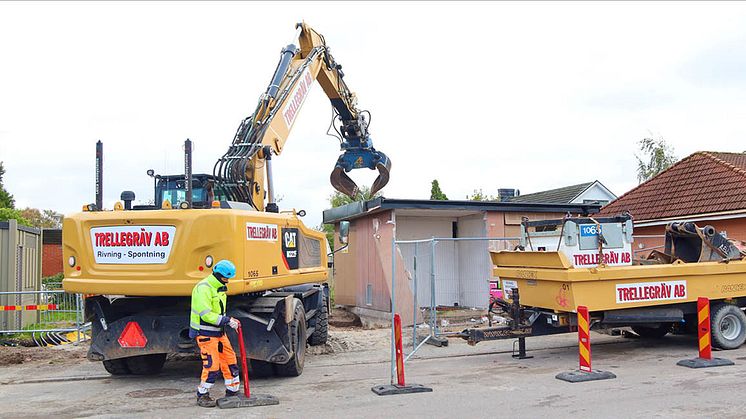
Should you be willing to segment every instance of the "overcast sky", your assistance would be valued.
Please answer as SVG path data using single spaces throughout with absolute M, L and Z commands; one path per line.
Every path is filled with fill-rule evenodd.
M 1 3 L 0 8 L 0 159 L 6 167 L 5 187 L 16 197 L 16 204 L 71 213 L 94 199 L 95 140 L 103 140 L 105 152 L 105 202 L 110 208 L 123 189 L 135 190 L 139 201 L 152 198 L 152 180 L 144 173 L 151 168 L 164 175 L 183 172 L 182 143 L 188 137 L 195 142 L 195 172 L 211 173 L 214 162 L 227 150 L 240 120 L 250 114 L 273 73 L 280 51 L 292 38 L 296 21 L 304 20 L 324 35 L 361 107 L 372 112 L 371 131 L 376 148 L 388 154 L 393 163 L 391 181 L 383 191 L 386 197 L 427 199 L 434 178 L 450 199 L 463 199 L 476 188 L 495 196 L 499 187 L 512 187 L 528 193 L 597 179 L 619 195 L 636 185 L 636 142 L 646 136 L 664 137 L 680 158 L 698 150 L 745 151 L 746 143 L 746 3 L 446 3 L 341 3 L 143 3 Z M 325 135 L 331 116 L 329 101 L 316 85 L 299 115 L 283 154 L 275 160 L 276 187 L 283 208 L 307 209 L 306 224 L 318 225 L 333 189 L 327 179 L 339 153 L 337 140 Z M 361 184 L 371 184 L 376 173 L 366 170 L 350 174 Z

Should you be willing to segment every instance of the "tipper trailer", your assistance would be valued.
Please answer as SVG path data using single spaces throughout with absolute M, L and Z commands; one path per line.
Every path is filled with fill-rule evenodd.
M 517 250 L 491 252 L 494 276 L 498 276 L 506 297 L 490 302 L 490 311 L 499 306 L 508 316 L 507 324 L 493 327 L 468 329 L 456 334 L 473 344 L 486 340 L 519 338 L 524 353 L 524 337 L 571 332 L 577 328 L 577 306 L 586 306 L 590 314 L 591 328 L 603 330 L 630 326 L 640 337 L 661 337 L 672 331 L 695 332 L 697 322 L 696 302 L 698 297 L 708 297 L 712 304 L 711 314 L 713 344 L 722 349 L 733 349 L 742 345 L 746 339 L 746 261 L 737 241 L 728 240 L 709 226 L 700 228 L 691 223 L 670 223 L 666 228 L 664 252 L 653 250 L 646 259 L 636 260 L 632 257 L 632 221 L 629 215 L 608 218 L 568 218 L 556 220 L 522 222 L 522 243 Z

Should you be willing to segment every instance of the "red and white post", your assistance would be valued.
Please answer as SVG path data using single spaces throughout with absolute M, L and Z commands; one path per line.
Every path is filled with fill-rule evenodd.
M 577 309 L 578 331 L 579 357 L 579 370 L 585 372 L 592 372 L 591 348 L 589 324 L 590 324 L 588 308 L 585 306 L 578 306 Z
M 590 316 L 587 306 L 577 306 L 577 318 L 579 361 L 579 366 L 578 370 L 565 372 L 558 374 L 556 378 L 564 381 L 573 382 L 578 382 L 617 378 L 613 373 L 606 371 L 593 370 L 591 356 L 590 323 Z
M 698 330 L 699 358 L 708 360 L 712 360 L 711 347 L 711 329 L 710 308 L 709 299 L 705 297 L 699 297 L 697 301 Z
M 697 319 L 698 341 L 698 357 L 693 359 L 688 359 L 677 362 L 677 365 L 693 368 L 699 368 L 734 365 L 732 361 L 721 358 L 712 358 L 712 351 L 711 328 L 710 303 L 709 298 L 700 296 L 697 300 Z
M 397 384 L 400 386 L 405 386 L 404 361 L 403 354 L 402 336 L 401 325 L 401 317 L 397 312 L 394 317 L 395 339 L 396 370 L 397 380 Z

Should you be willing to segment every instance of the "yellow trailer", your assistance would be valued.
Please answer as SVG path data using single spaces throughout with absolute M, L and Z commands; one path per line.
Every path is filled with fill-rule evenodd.
M 605 219 L 581 218 L 522 223 L 522 247 L 513 251 L 494 251 L 490 253 L 495 277 L 499 277 L 506 298 L 492 302 L 489 308 L 502 307 L 509 317 L 508 325 L 479 329 L 470 329 L 458 334 L 473 344 L 483 340 L 501 339 L 570 332 L 577 325 L 577 306 L 585 306 L 590 313 L 592 329 L 630 327 L 642 337 L 661 337 L 670 332 L 696 332 L 696 304 L 698 297 L 707 297 L 711 302 L 711 325 L 713 344 L 721 349 L 734 349 L 746 342 L 746 261 L 737 247 L 710 227 L 700 228 L 691 223 L 672 223 L 667 226 L 664 252 L 654 251 L 647 259 L 634 261 L 625 257 L 631 250 L 632 234 L 630 216 Z

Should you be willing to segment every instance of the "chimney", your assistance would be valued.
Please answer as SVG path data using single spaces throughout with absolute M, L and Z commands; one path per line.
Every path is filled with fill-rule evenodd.
M 516 189 L 506 188 L 499 188 L 498 191 L 499 202 L 506 202 L 510 200 L 510 198 L 516 197 L 520 195 L 520 191 Z

